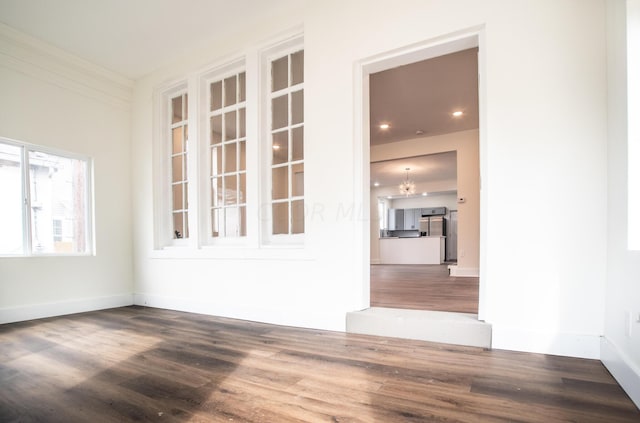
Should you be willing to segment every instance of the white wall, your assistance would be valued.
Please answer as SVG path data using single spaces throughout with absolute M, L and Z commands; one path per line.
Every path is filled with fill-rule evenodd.
M 628 140 L 627 125 L 630 119 L 634 119 L 627 109 L 627 77 L 635 74 L 631 72 L 627 73 L 627 47 L 625 42 L 627 25 L 625 12 L 636 13 L 640 18 L 640 2 L 636 0 L 625 7 L 626 2 L 614 1 L 607 1 L 607 30 L 609 107 L 608 182 L 608 237 L 607 241 L 608 259 L 604 337 L 602 345 L 602 359 L 606 366 L 626 390 L 636 404 L 640 406 L 640 319 L 640 251 L 630 251 L 627 246 L 627 240 L 629 227 L 627 211 L 628 193 L 628 169 L 627 164 Z M 628 49 L 631 53 L 638 54 L 637 49 Z
M 473 28 L 482 28 L 480 50 L 483 87 L 481 146 L 483 237 L 483 317 L 493 325 L 493 347 L 597 358 L 603 326 L 606 267 L 606 227 L 592 225 L 606 219 L 606 115 L 605 18 L 604 2 L 576 0 L 487 1 L 463 0 L 452 2 L 416 0 L 392 1 L 326 1 L 301 3 L 301 9 L 180 59 L 175 64 L 135 83 L 133 114 L 133 159 L 136 301 L 156 305 L 273 322 L 344 330 L 345 312 L 368 306 L 368 285 L 365 267 L 369 259 L 369 212 L 358 182 L 359 144 L 354 120 L 360 103 L 354 72 L 359 61 L 416 43 Z M 305 191 L 307 204 L 319 210 L 308 222 L 304 249 L 285 252 L 262 249 L 238 252 L 218 251 L 215 258 L 169 258 L 152 252 L 152 93 L 155 86 L 231 54 L 235 54 L 285 29 L 304 24 L 305 48 Z
M 43 44 L 27 38 L 4 26 L 0 26 L 0 136 L 90 156 L 94 161 L 95 225 L 96 256 L 83 257 L 0 258 L 0 323 L 132 304 L 132 243 L 130 211 L 130 111 L 128 101 L 131 83 Z

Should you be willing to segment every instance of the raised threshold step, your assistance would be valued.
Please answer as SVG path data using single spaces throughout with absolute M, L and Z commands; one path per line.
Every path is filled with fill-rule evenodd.
M 372 307 L 364 310 L 347 313 L 346 322 L 346 329 L 348 333 L 354 333 L 419 340 L 476 347 L 491 348 L 491 325 L 478 320 L 477 314 L 400 309 Z

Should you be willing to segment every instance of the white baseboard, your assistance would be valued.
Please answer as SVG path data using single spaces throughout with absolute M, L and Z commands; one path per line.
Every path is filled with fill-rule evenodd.
M 450 276 L 459 277 L 479 277 L 479 268 L 462 268 L 456 265 L 449 265 L 448 268 L 449 268 Z
M 143 306 L 203 314 L 279 325 L 336 331 L 346 331 L 345 316 L 347 311 L 335 310 L 328 312 L 311 311 L 307 309 L 303 310 L 278 309 L 241 306 L 230 304 L 224 304 L 187 298 L 180 298 L 138 293 L 134 295 L 134 304 Z
M 17 307 L 5 308 L 0 309 L 0 324 L 16 322 L 71 314 L 126 306 L 133 305 L 133 297 L 130 293 L 105 297 L 86 298 L 52 303 L 35 304 Z
M 600 336 L 568 333 L 557 333 L 539 332 L 501 326 L 494 324 L 492 334 L 492 348 L 499 349 L 546 354 L 580 358 L 595 359 L 600 359 Z
M 602 336 L 601 341 L 601 361 L 632 400 L 639 409 L 640 407 L 640 368 L 633 363 L 626 354 L 617 347 L 612 341 Z

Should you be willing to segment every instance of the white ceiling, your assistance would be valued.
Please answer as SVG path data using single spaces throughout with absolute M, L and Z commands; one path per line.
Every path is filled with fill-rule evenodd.
M 0 22 L 38 39 L 134 80 L 166 65 L 192 50 L 197 50 L 223 37 L 231 36 L 287 11 L 303 7 L 304 2 L 297 0 L 106 0 L 0 0 Z M 371 117 L 371 145 L 398 141 L 416 137 L 415 132 L 419 129 L 427 136 L 469 129 L 478 128 L 477 55 L 475 48 L 372 74 L 370 79 Z M 415 181 L 455 179 L 455 156 L 445 154 L 431 157 L 405 159 L 372 166 L 371 180 L 392 185 L 399 183 L 406 167 L 412 168 L 411 176 Z M 449 114 L 455 110 L 463 110 L 465 115 L 457 120 Z M 379 130 L 377 124 L 388 122 L 392 127 L 384 132 Z
M 431 136 L 478 128 L 478 103 L 477 48 L 473 48 L 372 74 L 370 78 L 370 140 L 371 146 L 424 137 L 424 142 L 429 142 Z M 456 152 L 438 154 L 371 163 L 370 172 L 371 185 L 377 182 L 382 186 L 398 185 L 406 175 L 405 168 L 410 167 L 410 177 L 414 182 L 456 180 Z M 462 117 L 453 117 L 452 112 L 458 110 L 464 111 Z M 378 127 L 383 123 L 389 124 L 390 128 L 384 131 Z M 417 136 L 417 130 L 424 132 Z
M 377 145 L 416 137 L 416 131 L 423 130 L 422 136 L 431 136 L 478 128 L 478 85 L 477 48 L 473 48 L 376 73 L 370 75 L 370 133 L 371 145 Z M 452 113 L 457 110 L 463 111 L 462 117 L 453 117 Z M 390 125 L 389 129 L 382 130 L 378 127 L 382 122 Z
M 378 183 L 382 186 L 395 186 L 400 184 L 406 177 L 406 167 L 410 168 L 409 175 L 409 179 L 417 183 L 422 182 L 437 181 L 456 180 L 457 169 L 456 156 L 456 151 L 443 153 L 411 157 L 401 159 L 376 162 L 371 163 L 371 184 Z
M 137 79 L 177 59 L 191 50 L 197 50 L 222 37 L 237 34 L 287 10 L 300 8 L 303 3 L 299 0 L 103 0 L 0 0 L 0 22 L 133 80 Z

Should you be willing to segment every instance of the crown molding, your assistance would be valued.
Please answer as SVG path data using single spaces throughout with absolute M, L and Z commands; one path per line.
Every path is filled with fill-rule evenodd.
M 63 50 L 32 37 L 4 24 L 0 23 L 0 66 L 16 71 L 88 97 L 119 107 L 129 108 L 131 103 L 134 81 L 114 72 L 101 67 Z

